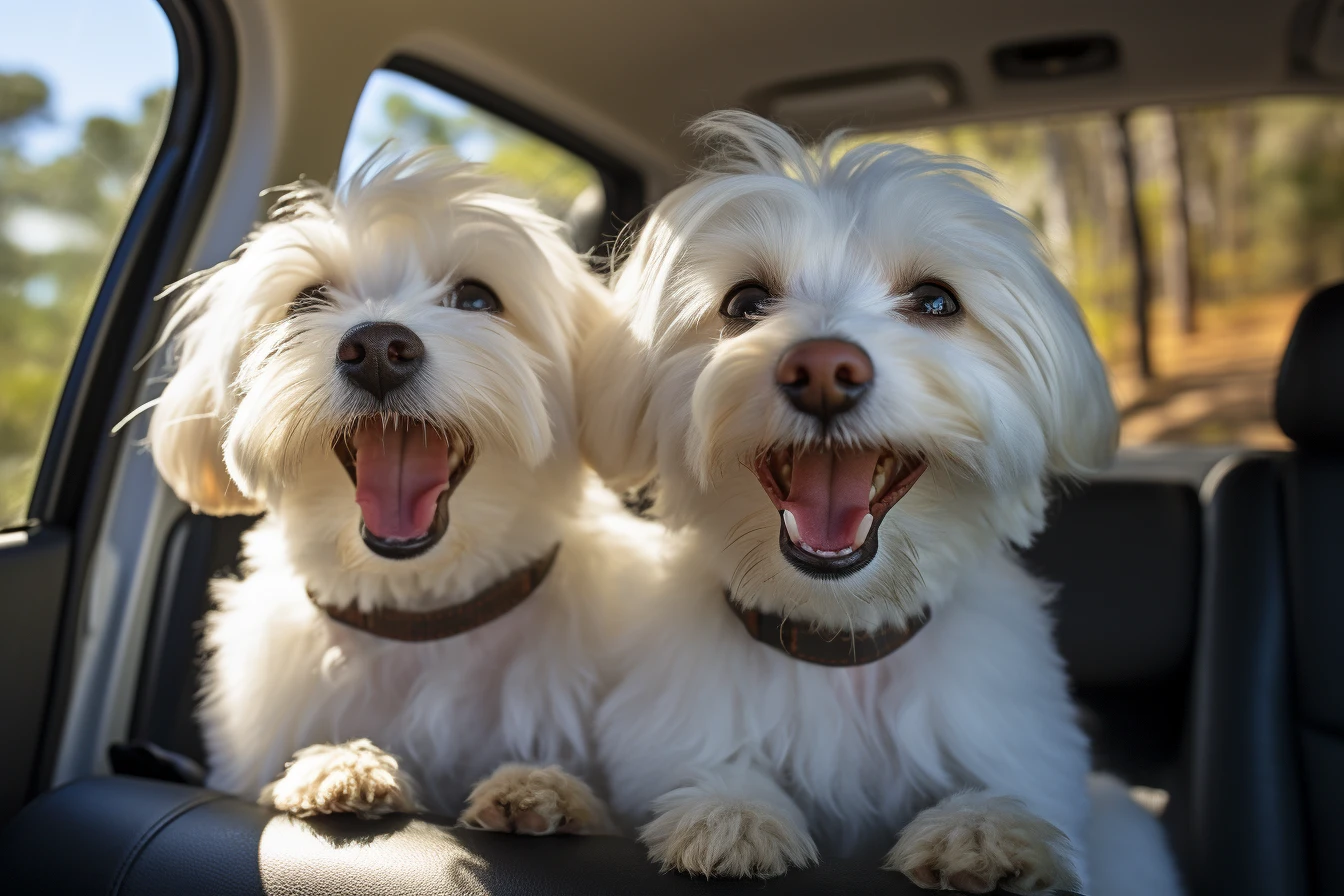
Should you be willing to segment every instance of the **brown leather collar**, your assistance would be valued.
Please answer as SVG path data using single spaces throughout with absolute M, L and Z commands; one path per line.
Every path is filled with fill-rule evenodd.
M 407 642 L 423 642 L 444 639 L 484 625 L 500 617 L 520 604 L 540 586 L 550 570 L 561 545 L 557 544 L 540 558 L 515 570 L 464 603 L 425 611 L 407 611 L 390 608 L 378 608 L 370 612 L 361 612 L 355 603 L 339 609 L 317 603 L 310 591 L 309 598 L 333 620 L 378 637 Z
M 779 650 L 796 659 L 825 666 L 840 667 L 865 665 L 884 658 L 909 642 L 927 624 L 930 614 L 927 610 L 922 618 L 912 621 L 909 628 L 904 630 L 887 625 L 873 631 L 842 632 L 825 633 L 805 623 L 797 623 L 780 616 L 742 607 L 733 600 L 730 591 L 724 591 L 727 604 L 755 640 Z

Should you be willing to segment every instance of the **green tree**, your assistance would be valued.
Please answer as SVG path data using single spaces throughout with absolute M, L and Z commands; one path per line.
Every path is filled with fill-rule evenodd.
M 21 122 L 44 109 L 49 100 L 49 91 L 47 85 L 38 77 L 25 73 L 10 74 L 0 73 L 0 137 L 4 137 L 7 127 Z
M 171 93 L 165 89 L 146 95 L 137 116 L 128 122 L 98 115 L 84 121 L 78 145 L 67 153 L 40 163 L 29 160 L 17 148 L 19 134 L 46 114 L 49 90 L 38 77 L 21 74 L 0 74 L 0 317 L 6 324 L 0 331 L 0 525 L 11 524 L 24 518 L 36 470 L 64 380 L 107 259 L 135 199 L 166 118 Z M 36 247 L 30 234 L 37 229 L 55 236 Z

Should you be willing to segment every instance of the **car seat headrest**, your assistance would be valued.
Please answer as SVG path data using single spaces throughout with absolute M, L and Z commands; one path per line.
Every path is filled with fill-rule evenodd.
M 1275 402 L 1277 420 L 1283 432 L 1301 448 L 1317 451 L 1344 452 L 1344 283 L 1317 291 L 1302 309 L 1283 357 L 1278 378 Z

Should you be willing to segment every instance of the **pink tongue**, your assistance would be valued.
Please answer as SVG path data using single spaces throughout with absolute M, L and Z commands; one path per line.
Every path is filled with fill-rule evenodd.
M 781 506 L 794 514 L 801 541 L 816 549 L 834 551 L 852 546 L 859 525 L 870 508 L 868 497 L 879 454 L 877 450 L 865 451 L 844 450 L 824 453 L 796 451 L 793 460 L 789 498 Z
M 355 455 L 357 485 L 356 500 L 361 509 L 365 527 L 378 538 L 406 540 L 418 538 L 427 534 L 434 517 L 438 498 L 447 486 L 451 471 L 448 464 L 448 445 L 442 434 L 421 424 L 403 425 L 396 429 L 386 428 L 377 420 L 360 424 L 352 439 Z

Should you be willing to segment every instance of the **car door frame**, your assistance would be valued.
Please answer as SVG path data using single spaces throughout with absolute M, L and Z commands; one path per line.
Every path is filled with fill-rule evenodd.
M 141 376 L 134 364 L 151 350 L 166 304 L 153 301 L 156 294 L 181 271 L 229 144 L 238 76 L 233 24 L 223 0 L 156 0 L 166 15 L 176 41 L 178 76 L 163 136 L 99 285 L 56 409 L 31 500 L 28 521 L 0 534 L 0 580 L 11 584 L 5 591 L 11 610 L 0 645 L 8 648 L 1 675 L 22 718 L 11 717 L 4 745 L 8 776 L 0 782 L 0 821 L 9 816 L 25 801 L 48 787 L 69 694 L 83 596 L 121 441 L 108 433 L 129 412 Z

